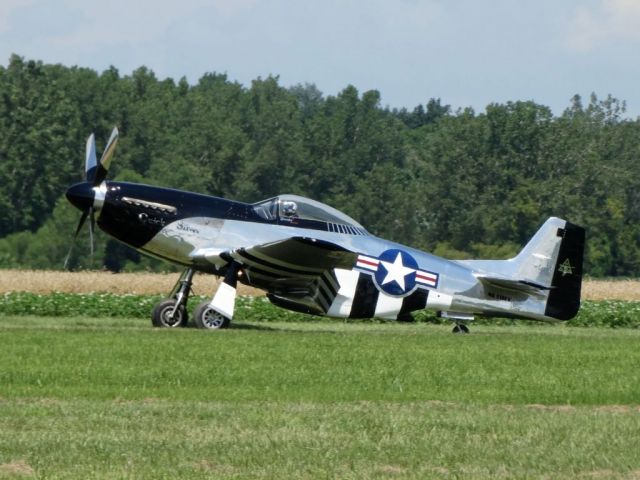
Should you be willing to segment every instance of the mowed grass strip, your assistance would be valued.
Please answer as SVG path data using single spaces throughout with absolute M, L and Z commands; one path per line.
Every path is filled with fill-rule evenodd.
M 230 330 L 213 332 L 190 329 L 152 329 L 146 320 L 53 318 L 19 316 L 0 318 L 0 396 L 7 398 L 32 397 L 141 400 L 150 397 L 171 400 L 253 401 L 270 400 L 327 402 L 344 401 L 400 401 L 433 400 L 476 403 L 601 405 L 612 404 L 636 405 L 640 403 L 640 330 L 572 329 L 561 326 L 473 326 L 473 335 L 451 335 L 450 326 L 415 324 L 281 323 L 237 323 Z
M 640 473 L 640 383 L 638 342 L 640 334 L 637 330 L 571 329 L 564 327 L 510 327 L 474 326 L 472 335 L 452 335 L 449 326 L 430 325 L 321 323 L 238 323 L 229 331 L 207 332 L 193 329 L 167 330 L 149 328 L 147 320 L 9 316 L 0 319 L 0 477 L 81 478 L 636 478 Z
M 640 471 L 640 451 L 637 447 L 637 433 L 640 428 L 640 413 L 630 409 L 606 409 L 597 407 L 545 408 L 534 406 L 484 405 L 432 402 L 350 402 L 326 403 L 281 401 L 238 402 L 155 400 L 128 401 L 32 399 L 0 402 L 0 478 L 3 465 L 14 465 L 41 478 L 85 479 L 90 478 L 336 478 L 353 479 L 386 478 L 636 478 Z

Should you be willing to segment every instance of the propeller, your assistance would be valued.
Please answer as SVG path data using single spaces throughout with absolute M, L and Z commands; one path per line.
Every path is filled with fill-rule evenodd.
M 83 211 L 73 237 L 70 248 L 64 262 L 64 268 L 66 269 L 79 233 L 88 217 L 91 254 L 93 255 L 94 249 L 95 212 L 101 208 L 104 199 L 105 189 L 103 182 L 108 172 L 119 134 L 117 127 L 114 128 L 98 163 L 97 159 L 94 133 L 92 133 L 87 140 L 85 152 L 85 182 L 78 183 L 70 187 L 66 193 L 67 198 L 76 208 Z

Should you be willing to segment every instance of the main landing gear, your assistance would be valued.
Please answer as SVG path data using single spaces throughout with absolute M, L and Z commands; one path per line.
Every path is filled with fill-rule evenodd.
M 219 329 L 228 328 L 231 322 L 231 319 L 225 316 L 211 307 L 209 301 L 204 301 L 197 306 L 194 312 L 194 322 L 197 328 L 212 329 Z
M 170 328 L 185 327 L 188 322 L 188 317 L 186 309 L 188 298 L 191 292 L 192 282 L 194 270 L 188 267 L 182 274 L 173 289 L 169 298 L 161 300 L 154 308 L 152 312 L 152 323 L 154 327 L 161 327 Z
M 219 286 L 212 300 L 203 302 L 196 307 L 193 314 L 194 325 L 198 328 L 215 330 L 229 327 L 233 315 L 235 303 L 237 281 L 240 265 L 235 262 L 231 262 L 228 267 L 223 281 Z M 169 328 L 186 327 L 188 322 L 187 303 L 191 292 L 193 276 L 195 272 L 192 268 L 187 268 L 180 277 L 168 298 L 160 301 L 154 308 L 152 314 L 152 323 L 154 327 Z

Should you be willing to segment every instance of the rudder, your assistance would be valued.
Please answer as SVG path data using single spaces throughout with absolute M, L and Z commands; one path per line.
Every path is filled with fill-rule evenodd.
M 585 238 L 585 229 L 579 226 L 566 221 L 564 228 L 558 228 L 555 235 L 562 238 L 556 261 L 550 290 L 545 309 L 545 316 L 563 320 L 568 320 L 574 317 L 578 312 L 580 305 L 581 286 Z

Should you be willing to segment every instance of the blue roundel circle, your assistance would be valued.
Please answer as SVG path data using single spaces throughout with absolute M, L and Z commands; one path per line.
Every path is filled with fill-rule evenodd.
M 416 272 L 418 265 L 415 259 L 408 253 L 398 249 L 390 249 L 385 251 L 378 257 L 380 262 L 374 278 L 379 289 L 385 293 L 394 296 L 404 296 L 410 293 L 415 289 L 416 283 Z

